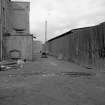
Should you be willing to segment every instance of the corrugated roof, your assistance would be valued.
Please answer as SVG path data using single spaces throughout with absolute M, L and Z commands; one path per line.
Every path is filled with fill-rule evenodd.
M 46 42 L 48 42 L 53 40 L 64 36 L 74 32 L 75 31 L 86 29 L 91 28 L 98 26 L 102 24 L 105 24 L 105 22 L 103 22 L 99 24 L 94 26 L 85 27 L 74 29 L 71 30 L 62 34 L 51 39 Z

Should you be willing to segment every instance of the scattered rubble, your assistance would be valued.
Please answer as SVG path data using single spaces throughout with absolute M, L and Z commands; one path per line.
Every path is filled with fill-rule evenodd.
M 11 69 L 15 69 L 22 68 L 24 64 L 24 61 L 22 60 L 2 60 L 4 61 L 0 62 L 0 71 L 5 71 Z

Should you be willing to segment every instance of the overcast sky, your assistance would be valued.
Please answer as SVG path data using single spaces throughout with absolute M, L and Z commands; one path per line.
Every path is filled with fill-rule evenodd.
M 77 28 L 90 26 L 95 25 L 97 24 L 105 21 L 105 0 L 19 0 L 20 1 L 29 1 L 31 2 L 30 15 L 30 29 L 31 33 L 35 34 L 40 40 L 44 41 L 45 22 L 46 18 L 48 22 L 48 26 L 47 39 L 49 39 L 61 34 L 69 30 Z

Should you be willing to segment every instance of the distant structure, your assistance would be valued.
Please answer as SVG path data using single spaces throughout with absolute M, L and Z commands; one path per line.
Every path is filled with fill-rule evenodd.
M 30 2 L 19 2 L 8 0 L 0 0 L 0 60 L 13 58 L 20 59 L 18 58 L 23 59 L 32 60 L 32 47 L 33 35 L 30 34 L 29 21 Z
M 36 60 L 37 56 L 37 55 L 41 55 L 42 49 L 42 42 L 37 40 L 33 40 L 33 60 Z
M 34 40 L 33 43 L 33 53 L 40 53 L 42 50 L 42 42 L 37 40 Z

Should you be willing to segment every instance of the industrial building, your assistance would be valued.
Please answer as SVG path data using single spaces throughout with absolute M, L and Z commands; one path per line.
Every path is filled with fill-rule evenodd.
M 71 30 L 61 35 L 47 41 L 47 49 L 50 55 L 52 55 L 58 58 L 60 57 L 60 58 L 70 61 L 80 64 L 87 65 L 95 64 L 98 61 L 96 60 L 104 59 L 105 57 L 105 22 L 100 24 L 99 24 L 95 26 L 80 28 Z
M 4 59 L 8 59 L 12 57 L 15 58 L 20 58 L 30 60 L 32 60 L 32 47 L 33 35 L 30 34 L 29 21 L 30 4 L 29 2 L 20 2 L 8 0 L 0 0 L 0 16 L 1 20 L 0 25 L 0 41 L 1 45 L 0 50 L 0 56 L 1 54 L 0 58 L 1 60 Z

